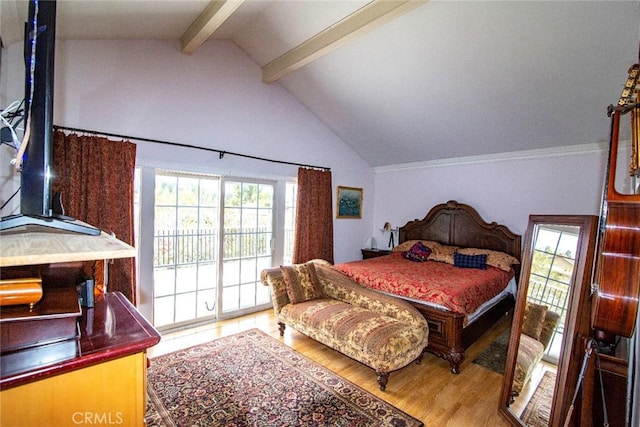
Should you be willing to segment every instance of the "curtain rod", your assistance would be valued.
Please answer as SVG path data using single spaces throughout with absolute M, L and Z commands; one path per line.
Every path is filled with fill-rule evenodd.
M 190 148 L 218 153 L 221 160 L 226 155 L 232 155 L 257 160 L 270 162 L 274 163 L 291 165 L 328 171 L 330 171 L 329 167 L 318 166 L 293 162 L 272 159 L 222 150 L 187 144 L 159 140 L 132 136 L 89 130 L 84 129 L 53 125 L 53 129 L 61 130 L 113 137 L 132 140 L 162 144 L 186 148 Z

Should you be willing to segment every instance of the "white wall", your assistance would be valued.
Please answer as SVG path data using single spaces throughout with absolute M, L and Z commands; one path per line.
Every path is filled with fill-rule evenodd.
M 340 185 L 364 188 L 364 217 L 359 220 L 334 220 L 335 260 L 339 262 L 359 257 L 363 237 L 372 226 L 373 169 L 277 83 L 269 85 L 261 83 L 261 69 L 230 41 L 208 41 L 193 55 L 181 54 L 179 41 L 56 41 L 54 101 L 54 123 L 58 125 L 202 146 L 279 160 L 331 167 L 334 188 Z M 138 142 L 138 164 L 244 177 L 290 178 L 297 176 L 297 167 L 246 159 L 228 155 L 220 160 L 217 153 Z
M 339 185 L 364 188 L 364 217 L 360 220 L 347 219 L 335 220 L 335 260 L 339 262 L 360 258 L 359 248 L 373 235 L 383 248 L 390 238 L 379 230 L 387 220 L 397 227 L 414 218 L 422 218 L 433 205 L 453 200 L 473 205 L 485 220 L 506 224 L 516 233 L 524 234 L 529 214 L 599 214 L 607 150 L 590 144 L 577 150 L 530 153 L 529 158 L 508 156 L 468 160 L 460 159 L 441 164 L 390 166 L 372 169 L 279 84 L 261 84 L 260 68 L 231 42 L 208 41 L 193 55 L 181 54 L 177 42 L 151 41 L 57 41 L 54 124 L 204 146 L 276 159 L 332 167 L 334 189 Z M 187 149 L 179 149 L 147 143 L 138 143 L 138 164 L 238 176 L 295 177 L 298 168 L 227 156 L 220 160 L 217 154 Z M 3 156 L 0 176 L 6 175 L 7 165 Z M 2 199 L 7 186 L 3 181 Z
M 433 165 L 409 169 L 406 165 L 376 169 L 375 179 L 374 224 L 373 233 L 382 236 L 379 230 L 387 220 L 394 226 L 401 226 L 410 220 L 423 218 L 432 206 L 452 200 L 468 204 L 476 208 L 485 221 L 503 224 L 509 227 L 513 232 L 524 235 L 530 214 L 590 214 L 599 215 L 605 168 L 607 161 L 607 149 L 598 144 L 587 144 L 584 148 L 568 152 L 529 153 L 535 156 L 527 159 L 519 158 L 488 159 L 466 162 L 461 159 L 445 165 Z M 388 235 L 381 240 L 387 245 Z

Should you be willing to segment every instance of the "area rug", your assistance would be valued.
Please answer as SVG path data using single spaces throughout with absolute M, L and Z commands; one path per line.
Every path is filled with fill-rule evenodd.
M 330 371 L 257 329 L 247 331 L 152 359 L 148 372 L 148 407 L 145 419 L 148 426 L 319 426 L 423 426 L 421 422 L 363 389 Z
M 555 384 L 556 374 L 547 370 L 544 374 L 531 398 L 527 404 L 521 416 L 522 421 L 529 427 L 547 427 L 549 422 Z
M 484 367 L 500 374 L 504 374 L 504 369 L 506 358 L 510 335 L 510 328 L 508 328 L 497 338 L 481 353 L 473 361 L 473 363 Z

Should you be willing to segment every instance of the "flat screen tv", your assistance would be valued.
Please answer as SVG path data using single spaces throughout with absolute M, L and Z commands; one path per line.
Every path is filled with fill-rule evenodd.
M 58 209 L 54 210 L 52 205 L 51 178 L 53 140 L 53 96 L 56 1 L 47 1 L 29 0 L 29 17 L 25 27 L 24 47 L 25 67 L 25 122 L 30 127 L 24 131 L 29 133 L 28 142 L 22 158 L 21 171 L 20 214 L 2 218 L 0 222 L 0 230 L 4 230 L 27 226 L 40 226 L 92 235 L 100 235 L 100 230 L 65 215 Z

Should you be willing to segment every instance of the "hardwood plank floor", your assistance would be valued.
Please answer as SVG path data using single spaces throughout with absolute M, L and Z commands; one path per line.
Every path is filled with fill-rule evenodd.
M 280 338 L 273 310 L 268 310 L 234 319 L 217 322 L 191 329 L 164 334 L 160 343 L 148 351 L 150 358 L 249 329 L 257 328 L 282 341 L 297 351 L 424 422 L 424 426 L 449 426 L 453 427 L 482 426 L 508 426 L 507 422 L 497 411 L 503 376 L 472 363 L 473 359 L 509 325 L 509 319 L 505 317 L 466 351 L 466 356 L 459 375 L 450 374 L 448 362 L 427 353 L 420 364 L 413 363 L 402 369 L 392 372 L 385 393 L 379 390 L 373 370 L 287 327 L 284 337 Z

